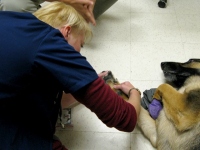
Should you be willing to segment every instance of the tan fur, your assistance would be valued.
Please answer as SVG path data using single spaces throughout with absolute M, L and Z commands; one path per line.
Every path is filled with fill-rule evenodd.
M 200 149 L 200 76 L 192 76 L 186 80 L 184 86 L 178 91 L 174 88 L 168 84 L 163 84 L 158 87 L 153 97 L 163 102 L 163 108 L 160 113 L 157 119 L 153 120 L 145 109 L 141 107 L 140 115 L 138 121 L 138 126 L 140 127 L 144 134 L 150 141 L 155 148 L 156 146 L 158 150 L 181 150 Z
M 184 64 L 183 63 L 182 67 L 191 68 L 199 69 L 200 67 L 200 63 L 198 62 L 192 62 Z

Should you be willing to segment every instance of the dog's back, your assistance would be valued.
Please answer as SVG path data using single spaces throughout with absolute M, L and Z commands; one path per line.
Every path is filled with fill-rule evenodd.
M 160 113 L 156 121 L 157 135 L 157 143 L 158 149 L 163 150 L 170 150 L 168 149 L 177 150 L 177 149 L 184 150 L 195 150 L 200 149 L 200 121 L 195 124 L 193 124 L 193 127 L 183 132 L 178 130 L 177 129 L 171 121 L 167 118 L 165 110 L 163 108 Z M 200 87 L 200 76 L 191 76 L 185 81 L 184 86 L 183 85 L 179 91 L 181 94 L 185 91 L 189 93 L 193 92 L 192 95 L 195 92 L 194 96 L 187 98 L 189 100 L 188 104 L 188 108 L 190 104 L 190 110 L 194 116 L 195 114 L 197 118 L 198 116 L 199 118 L 200 106 L 200 91 L 199 93 Z
M 157 136 L 157 149 L 160 150 L 199 150 L 200 148 L 200 123 L 196 124 L 193 128 L 187 131 L 181 132 L 178 131 L 172 123 L 166 116 L 164 110 L 162 110 L 159 115 L 158 119 L 156 120 Z

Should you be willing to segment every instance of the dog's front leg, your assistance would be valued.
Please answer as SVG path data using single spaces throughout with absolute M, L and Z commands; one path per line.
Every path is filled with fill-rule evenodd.
M 183 107 L 182 102 L 184 98 L 185 100 L 186 95 L 183 94 L 177 91 L 175 88 L 168 84 L 161 84 L 156 90 L 153 96 L 153 98 L 159 100 L 168 105 L 170 105 L 170 107 L 177 107 L 175 108 L 179 107 L 179 108 Z
M 185 109 L 186 106 L 184 102 L 187 96 L 187 94 L 183 93 L 183 94 L 179 92 L 174 88 L 171 85 L 167 84 L 161 84 L 156 90 L 153 97 L 154 98 L 163 102 L 163 107 L 166 113 L 165 113 L 168 118 L 168 119 L 172 120 L 172 121 L 179 130 L 183 130 L 182 127 L 181 120 L 183 117 L 183 113 Z
M 167 90 L 167 93 L 169 89 L 171 89 L 170 85 L 166 84 L 161 84 L 156 90 L 153 96 L 153 99 L 160 100 L 161 101 L 165 90 L 165 93 Z
M 149 139 L 152 145 L 156 148 L 157 146 L 157 134 L 155 120 L 150 117 L 152 116 L 150 116 L 148 111 L 146 111 L 141 105 L 141 109 L 139 117 L 137 123 L 140 128 L 145 136 Z

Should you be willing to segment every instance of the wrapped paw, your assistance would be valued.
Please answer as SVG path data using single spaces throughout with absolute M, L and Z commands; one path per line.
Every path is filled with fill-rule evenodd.
M 149 112 L 151 116 L 153 119 L 157 119 L 158 116 L 160 111 L 161 111 L 163 107 L 162 102 L 157 100 L 158 99 L 153 99 L 153 100 L 149 105 L 149 109 L 148 107 L 149 111 Z

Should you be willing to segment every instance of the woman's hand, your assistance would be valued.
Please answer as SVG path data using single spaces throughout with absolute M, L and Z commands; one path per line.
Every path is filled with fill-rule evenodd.
M 66 4 L 70 4 L 72 6 L 84 17 L 86 21 L 92 23 L 94 25 L 96 25 L 96 23 L 93 12 L 94 7 L 96 0 L 60 0 L 62 1 L 66 3 Z
M 115 89 L 119 89 L 123 91 L 126 95 L 127 95 L 131 94 L 129 93 L 130 89 L 134 88 L 134 86 L 128 81 L 122 83 L 118 85 L 115 85 L 114 87 Z
M 113 88 L 122 90 L 125 94 L 129 96 L 129 100 L 128 98 L 127 102 L 134 106 L 135 109 L 137 113 L 138 118 L 139 117 L 140 109 L 141 94 L 139 90 L 133 86 L 130 82 L 126 81 L 127 82 L 124 82 L 118 85 L 114 85 Z
M 45 0 L 49 2 L 58 1 L 63 2 L 69 5 L 70 5 L 76 9 L 77 12 L 78 10 L 79 14 L 81 14 L 89 24 L 89 22 L 92 23 L 94 25 L 96 25 L 96 23 L 93 12 L 94 7 L 96 0 Z

